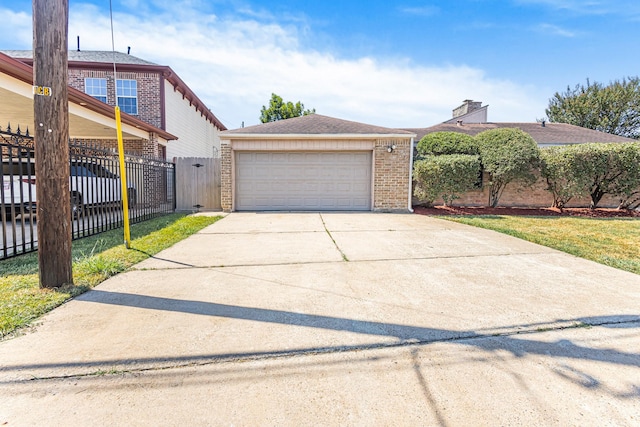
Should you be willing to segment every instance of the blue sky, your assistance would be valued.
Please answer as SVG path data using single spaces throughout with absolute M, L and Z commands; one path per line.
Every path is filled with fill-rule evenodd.
M 450 1 L 313 0 L 171 0 L 113 0 L 116 50 L 125 52 L 131 45 L 131 54 L 172 68 L 230 129 L 258 123 L 260 107 L 268 102 L 272 92 L 326 115 L 391 127 L 426 127 L 446 120 L 463 99 L 473 99 L 489 105 L 489 121 L 533 121 L 543 117 L 549 98 L 556 92 L 589 80 L 605 82 L 639 74 L 640 58 L 637 52 L 640 3 L 635 0 L 465 0 Z M 70 1 L 69 42 L 73 50 L 80 35 L 82 50 L 110 50 L 109 0 Z M 31 1 L 0 0 L 0 13 L 4 20 L 0 33 L 0 49 L 31 49 Z

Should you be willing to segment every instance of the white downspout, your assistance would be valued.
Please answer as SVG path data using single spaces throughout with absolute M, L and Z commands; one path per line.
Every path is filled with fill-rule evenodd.
M 415 212 L 412 208 L 412 175 L 414 155 L 414 137 L 411 137 L 410 148 L 410 156 L 409 179 L 409 186 L 408 193 L 409 191 L 408 204 L 408 211 L 411 213 Z

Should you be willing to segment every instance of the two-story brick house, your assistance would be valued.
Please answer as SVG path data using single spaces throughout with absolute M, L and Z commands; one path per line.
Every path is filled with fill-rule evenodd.
M 140 139 L 125 141 L 126 150 L 171 160 L 177 157 L 216 157 L 220 147 L 219 132 L 227 129 L 176 73 L 168 66 L 158 65 L 131 55 L 118 52 L 102 51 L 69 51 L 68 72 L 68 82 L 70 86 L 112 106 L 118 105 L 122 112 L 178 137 L 179 139 L 165 143 Z M 33 59 L 32 50 L 8 50 L 1 52 L 28 65 L 32 65 Z M 114 80 L 114 61 L 116 70 L 116 77 Z M 103 139 L 101 143 L 110 143 Z

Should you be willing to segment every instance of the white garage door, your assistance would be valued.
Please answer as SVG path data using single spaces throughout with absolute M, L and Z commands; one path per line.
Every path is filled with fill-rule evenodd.
M 371 209 L 371 185 L 372 153 L 368 152 L 237 152 L 235 166 L 236 191 L 235 196 L 237 210 L 363 210 L 367 211 Z

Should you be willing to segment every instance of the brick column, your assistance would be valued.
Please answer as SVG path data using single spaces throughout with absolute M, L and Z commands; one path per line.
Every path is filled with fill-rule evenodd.
M 230 141 L 222 141 L 221 144 L 221 206 L 224 212 L 231 212 L 233 205 L 233 201 L 232 199 L 233 195 L 232 164 L 232 153 Z
M 409 198 L 411 197 L 409 190 L 409 166 L 412 153 L 411 139 L 381 139 L 376 141 L 374 152 L 374 205 L 373 210 L 383 212 L 404 212 L 408 211 Z M 387 151 L 389 146 L 395 146 L 392 152 Z
M 158 207 L 162 199 L 166 199 L 166 189 L 161 189 L 162 179 L 160 170 L 150 164 L 145 164 L 143 167 L 144 193 L 144 202 L 147 207 Z M 159 152 L 158 145 L 158 135 L 154 133 L 149 133 L 149 139 L 143 142 L 143 156 L 158 159 Z

